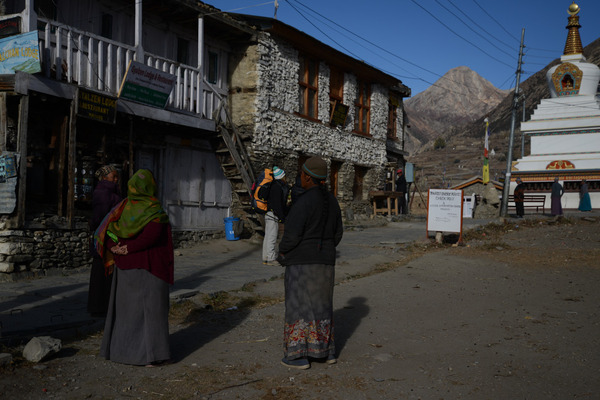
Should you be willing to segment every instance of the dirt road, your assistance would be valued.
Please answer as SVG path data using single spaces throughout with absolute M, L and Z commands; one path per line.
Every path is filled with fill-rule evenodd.
M 314 362 L 308 371 L 292 371 L 280 365 L 283 310 L 281 280 L 276 280 L 235 292 L 173 305 L 171 342 L 175 364 L 153 368 L 119 365 L 96 357 L 101 334 L 67 343 L 56 357 L 37 365 L 19 359 L 19 349 L 3 349 L 14 354 L 15 362 L 0 372 L 0 397 L 16 399 L 133 399 L 479 399 L 600 399 L 600 223 L 595 218 L 560 220 L 549 219 L 490 226 L 465 234 L 465 246 L 438 245 L 423 241 L 403 248 L 376 273 L 337 284 L 335 291 L 336 344 L 339 350 L 339 363 L 331 366 Z

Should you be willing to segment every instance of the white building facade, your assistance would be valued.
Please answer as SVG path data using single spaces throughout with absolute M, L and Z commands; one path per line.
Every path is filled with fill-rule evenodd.
M 582 180 L 587 180 L 593 209 L 600 207 L 600 98 L 598 94 L 598 86 L 600 79 L 600 69 L 597 65 L 587 62 L 584 56 L 579 33 L 579 6 L 572 4 L 569 11 L 568 37 L 560 64 L 550 69 L 546 75 L 552 98 L 542 100 L 528 121 L 521 124 L 522 134 L 531 136 L 531 151 L 529 155 L 514 162 L 511 173 L 511 194 L 516 185 L 515 180 L 520 177 L 527 186 L 526 193 L 546 194 L 549 205 L 551 188 L 554 178 L 558 177 L 565 190 L 565 194 L 562 198 L 562 209 L 577 209 L 579 204 L 579 190 Z

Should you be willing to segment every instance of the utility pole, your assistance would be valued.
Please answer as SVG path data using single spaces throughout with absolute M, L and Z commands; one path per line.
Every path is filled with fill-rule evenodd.
M 518 106 L 519 96 L 519 89 L 521 69 L 524 44 L 524 34 L 525 30 L 523 27 L 522 31 L 518 63 L 516 83 L 513 97 L 511 119 L 511 125 L 507 158 L 507 162 L 502 199 L 500 216 L 507 216 L 508 200 L 511 178 L 512 160 L 512 156 L 514 141 L 514 135 L 516 120 L 516 114 Z
M 520 122 L 525 122 L 526 113 L 525 94 L 523 93 L 521 97 L 522 101 L 522 121 Z M 525 139 L 523 131 L 521 131 L 521 158 L 522 160 L 525 156 L 524 150 L 525 146 Z

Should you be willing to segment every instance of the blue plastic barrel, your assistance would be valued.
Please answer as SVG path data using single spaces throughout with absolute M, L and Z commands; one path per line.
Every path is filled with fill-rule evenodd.
M 241 239 L 238 237 L 240 236 L 236 236 L 234 230 L 233 226 L 234 222 L 240 221 L 240 218 L 234 217 L 226 217 L 228 218 L 224 218 L 225 228 L 226 239 L 232 241 Z

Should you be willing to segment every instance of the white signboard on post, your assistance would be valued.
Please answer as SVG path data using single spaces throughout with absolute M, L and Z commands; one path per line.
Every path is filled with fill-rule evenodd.
M 436 189 L 430 189 L 428 199 L 427 227 L 427 231 L 444 232 L 453 232 L 462 233 L 462 220 L 463 194 L 462 190 Z

